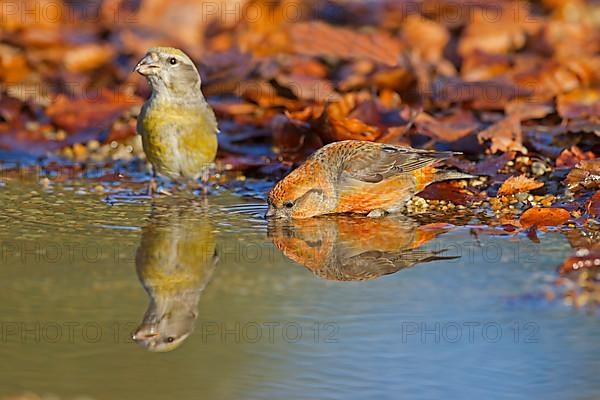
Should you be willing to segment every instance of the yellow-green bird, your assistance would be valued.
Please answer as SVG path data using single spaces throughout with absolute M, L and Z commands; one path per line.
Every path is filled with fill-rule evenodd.
M 215 158 L 218 145 L 217 138 L 218 128 L 215 114 L 205 99 L 201 91 L 201 79 L 197 69 L 192 60 L 181 50 L 168 47 L 156 47 L 150 49 L 135 67 L 135 71 L 146 77 L 152 89 L 152 95 L 143 105 L 137 123 L 137 131 L 142 137 L 143 148 L 147 157 L 153 168 L 153 176 L 148 188 L 150 194 L 156 190 L 156 173 L 175 180 L 186 179 L 196 179 L 201 176 L 206 180 L 206 175 Z

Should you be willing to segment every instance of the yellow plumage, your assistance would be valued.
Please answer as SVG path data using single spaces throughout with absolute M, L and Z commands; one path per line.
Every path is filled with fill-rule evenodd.
M 163 47 L 157 47 L 149 50 L 145 57 L 136 65 L 136 70 L 147 78 L 152 88 L 152 95 L 145 103 L 138 118 L 137 131 L 142 137 L 144 151 L 155 172 L 173 179 L 186 178 L 195 179 L 208 169 L 215 158 L 218 146 L 217 135 L 218 129 L 215 115 L 202 94 L 200 77 L 194 63 L 181 50 Z
M 190 178 L 196 178 L 214 161 L 218 146 L 214 116 L 199 111 L 197 107 L 180 106 L 149 101 L 142 109 L 138 131 L 141 135 L 144 150 L 148 160 L 159 173 L 173 179 L 181 177 Z

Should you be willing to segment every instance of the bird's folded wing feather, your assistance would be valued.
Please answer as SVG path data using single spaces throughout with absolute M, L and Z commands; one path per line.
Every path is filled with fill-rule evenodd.
M 347 178 L 356 179 L 364 182 L 373 183 L 377 183 L 388 177 L 411 172 L 433 164 L 437 161 L 450 157 L 454 153 L 450 152 L 441 152 L 408 148 L 404 148 L 396 146 L 378 146 L 365 149 L 357 149 L 356 153 L 345 161 L 342 170 L 342 179 Z
M 436 253 L 426 249 L 421 249 L 407 250 L 409 249 L 396 252 L 391 252 L 369 251 L 340 261 L 338 268 L 347 277 L 352 276 L 354 280 L 371 279 L 384 275 L 395 273 L 403 269 L 412 267 L 420 263 L 424 263 L 439 260 L 452 259 L 457 257 L 437 255 Z

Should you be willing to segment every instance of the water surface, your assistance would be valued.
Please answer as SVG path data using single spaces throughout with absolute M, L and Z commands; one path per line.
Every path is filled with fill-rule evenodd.
M 396 218 L 374 221 L 343 218 L 291 224 L 267 224 L 262 218 L 264 202 L 223 191 L 204 200 L 188 196 L 108 202 L 85 186 L 45 189 L 38 185 L 8 184 L 0 188 L 1 289 L 0 398 L 29 392 L 60 399 L 265 398 L 321 399 L 404 398 L 519 398 L 528 397 L 592 399 L 599 394 L 600 324 L 596 317 L 544 297 L 553 286 L 557 267 L 572 250 L 561 233 L 540 234 L 541 244 L 533 244 L 525 236 L 475 234 L 471 226 L 429 225 Z

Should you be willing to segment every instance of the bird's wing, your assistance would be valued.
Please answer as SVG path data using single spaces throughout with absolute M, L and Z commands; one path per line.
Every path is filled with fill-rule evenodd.
M 394 252 L 368 251 L 346 259 L 340 260 L 337 267 L 339 271 L 338 275 L 343 276 L 345 280 L 364 280 L 373 279 L 385 275 L 395 273 L 403 269 L 412 267 L 418 264 L 441 260 L 446 260 L 459 258 L 455 256 L 448 256 L 440 255 L 441 252 L 436 252 L 425 249 L 417 249 L 411 250 L 407 249 Z
M 370 183 L 377 183 L 388 177 L 411 172 L 433 164 L 438 161 L 449 157 L 457 153 L 449 152 L 443 152 L 388 145 L 382 145 L 373 143 L 358 149 L 343 164 L 342 168 L 341 179 L 350 178 Z

